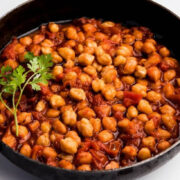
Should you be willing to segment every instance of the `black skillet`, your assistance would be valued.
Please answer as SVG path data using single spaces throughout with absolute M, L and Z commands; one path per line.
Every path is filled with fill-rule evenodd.
M 102 1 L 98 0 L 80 1 L 75 1 L 71 2 L 67 0 L 31 0 L 15 9 L 0 19 L 0 50 L 10 41 L 12 36 L 19 36 L 39 26 L 43 23 L 46 23 L 52 21 L 64 21 L 73 19 L 84 16 L 94 18 L 98 18 L 106 20 L 111 20 L 125 24 L 123 25 L 131 26 L 140 25 L 149 27 L 155 34 L 156 40 L 165 45 L 172 51 L 175 58 L 180 59 L 180 19 L 170 11 L 159 5 L 151 1 L 139 0 L 120 0 Z M 0 152 L 16 165 L 33 174 L 46 180 L 79 180 L 83 179 L 90 180 L 97 180 L 101 179 L 106 180 L 122 180 L 133 179 L 148 173 L 157 168 L 173 157 L 173 156 L 179 152 L 180 146 L 180 141 L 178 141 L 165 151 L 149 159 L 128 167 L 114 170 L 85 172 L 66 170 L 45 165 L 27 158 L 17 153 L 5 145 L 4 143 L 0 142 Z

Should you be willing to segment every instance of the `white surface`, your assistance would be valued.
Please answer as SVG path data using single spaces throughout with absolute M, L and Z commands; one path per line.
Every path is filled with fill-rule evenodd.
M 162 167 L 143 177 L 137 179 L 140 180 L 162 180 L 160 179 L 167 180 L 180 180 L 179 170 L 180 168 L 180 153 L 172 159 L 165 165 Z M 0 156 L 0 180 L 38 180 L 40 179 L 33 176 L 18 168 L 1 155 Z M 23 2 L 28 1 L 26 0 L 0 0 L 0 16 L 1 16 Z M 180 16 L 180 0 L 153 0 L 160 4 L 164 5 L 172 11 Z

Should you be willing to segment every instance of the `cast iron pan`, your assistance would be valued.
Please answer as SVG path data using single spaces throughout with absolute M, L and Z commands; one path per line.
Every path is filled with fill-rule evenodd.
M 97 18 L 119 22 L 123 23 L 124 25 L 131 26 L 140 25 L 149 27 L 155 34 L 156 40 L 165 45 L 172 51 L 175 58 L 180 59 L 180 19 L 171 12 L 159 5 L 150 1 L 140 0 L 121 0 L 117 1 L 113 0 L 109 1 L 95 1 L 91 0 L 82 2 L 76 1 L 71 2 L 66 0 L 65 1 L 57 0 L 31 0 L 15 9 L 9 13 L 0 20 L 0 50 L 11 40 L 12 36 L 19 36 L 39 26 L 43 23 L 46 23 L 52 21 L 63 21 L 70 20 L 84 16 L 92 18 Z M 114 170 L 85 172 L 60 169 L 61 168 L 56 168 L 45 165 L 27 158 L 17 153 L 5 145 L 4 143 L 0 142 L 0 152 L 16 165 L 33 174 L 45 180 L 59 180 L 57 179 L 66 180 L 84 180 L 82 179 L 91 180 L 97 180 L 101 179 L 106 180 L 116 180 L 133 179 L 148 173 L 154 169 L 156 169 L 170 159 L 179 152 L 180 146 L 180 141 L 178 141 L 167 150 L 149 159 L 128 167 Z

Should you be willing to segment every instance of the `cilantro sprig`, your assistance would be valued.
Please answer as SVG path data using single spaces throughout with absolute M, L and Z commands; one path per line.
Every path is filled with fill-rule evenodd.
M 41 89 L 39 83 L 47 84 L 49 80 L 53 78 L 50 68 L 53 66 L 52 58 L 50 54 L 46 55 L 36 56 L 29 52 L 25 54 L 25 59 L 29 61 L 27 65 L 28 70 L 24 70 L 26 69 L 22 66 L 20 64 L 14 71 L 11 67 L 7 66 L 2 66 L 0 70 L 0 86 L 1 84 L 0 100 L 10 112 L 14 115 L 14 119 L 16 127 L 16 136 L 18 136 L 18 125 L 17 112 L 18 106 L 20 102 L 24 91 L 27 85 L 31 85 L 33 90 L 38 91 Z M 6 93 L 12 96 L 12 107 L 10 107 L 4 100 L 2 95 Z M 15 103 L 15 96 L 17 95 L 17 91 L 18 93 L 17 101 Z

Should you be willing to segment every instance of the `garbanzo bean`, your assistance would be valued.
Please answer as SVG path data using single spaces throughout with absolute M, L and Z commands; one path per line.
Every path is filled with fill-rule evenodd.
M 38 102 L 36 106 L 36 111 L 40 112 L 44 110 L 46 106 L 46 104 L 44 100 L 42 100 Z
M 49 135 L 48 133 L 45 133 L 40 136 L 38 138 L 36 142 L 37 145 L 46 146 L 50 146 L 50 142 Z
M 135 108 L 137 107 L 131 106 L 130 106 L 127 111 L 127 115 L 126 113 L 127 118 L 131 119 L 137 117 L 138 113 L 137 109 Z
M 59 163 L 59 167 L 70 170 L 73 170 L 74 168 L 73 164 L 70 162 L 66 160 L 61 160 Z
M 60 111 L 55 109 L 49 109 L 47 112 L 47 116 L 51 118 L 54 118 L 59 116 L 60 115 Z
M 92 64 L 94 60 L 94 56 L 90 54 L 86 53 L 81 53 L 81 54 L 78 58 L 78 63 L 82 65 L 87 66 Z
M 137 65 L 137 61 L 135 57 L 128 57 L 125 65 L 123 70 L 123 74 L 132 74 L 135 70 Z
M 160 108 L 161 113 L 163 114 L 167 114 L 174 115 L 175 111 L 175 109 L 171 106 L 167 104 L 161 107 Z
M 157 103 L 161 101 L 162 97 L 161 94 L 154 91 L 149 91 L 147 94 L 146 98 L 150 101 L 153 102 Z
M 159 80 L 161 76 L 161 71 L 159 70 L 160 69 L 155 66 L 152 67 L 150 67 L 147 71 L 147 73 L 150 79 L 155 82 Z
M 102 123 L 105 129 L 113 131 L 116 131 L 117 127 L 116 129 L 117 126 L 117 122 L 115 118 L 111 117 L 105 117 L 102 119 Z
M 114 59 L 114 66 L 124 65 L 126 62 L 126 57 L 122 56 L 123 55 L 119 55 L 115 58 Z
M 27 157 L 30 157 L 31 155 L 32 150 L 30 145 L 29 144 L 25 144 L 21 147 L 20 152 L 21 154 Z
M 162 141 L 158 143 L 157 147 L 160 152 L 165 150 L 166 149 L 170 147 L 170 143 L 167 141 Z
M 101 127 L 101 120 L 98 118 L 91 118 L 90 121 L 91 125 L 92 123 L 93 128 L 93 132 L 96 133 L 100 131 Z
M 25 46 L 29 46 L 32 42 L 32 41 L 31 37 L 27 36 L 24 37 L 20 39 L 21 44 L 23 44 Z
M 85 93 L 83 89 L 75 88 L 71 88 L 70 92 L 70 96 L 74 99 L 79 101 L 87 99 L 86 98 L 86 97 Z
M 107 164 L 105 168 L 106 170 L 115 169 L 119 168 L 119 163 L 115 161 L 112 161 L 108 164 Z
M 139 65 L 137 66 L 136 67 L 135 76 L 139 78 L 145 78 L 147 73 L 147 71 L 145 67 Z
M 143 99 L 141 100 L 140 101 L 137 108 L 138 108 L 138 110 L 144 113 L 148 114 L 152 113 L 152 108 L 148 101 L 147 101 Z
M 113 85 L 109 84 L 105 85 L 106 86 L 102 89 L 102 93 L 107 100 L 113 100 L 113 99 L 116 95 L 116 91 Z
M 77 120 L 77 116 L 75 112 L 74 113 L 73 109 L 68 109 L 70 110 L 67 110 L 62 113 L 62 117 L 63 121 L 66 125 L 74 126 L 75 125 Z
M 122 149 L 122 153 L 126 156 L 129 157 L 133 157 L 132 158 L 136 156 L 137 154 L 137 149 L 133 146 L 126 146 Z
M 104 81 L 102 79 L 98 79 L 98 78 L 92 81 L 92 87 L 95 92 L 97 92 L 103 90 L 103 89 L 105 85 Z
M 58 132 L 62 134 L 65 134 L 67 132 L 67 128 L 66 127 L 59 119 L 55 119 L 53 122 L 53 128 Z
M 50 123 L 45 121 L 46 122 L 42 122 L 41 127 L 42 132 L 45 133 L 49 133 L 51 129 L 51 124 Z
M 140 94 L 144 97 L 146 97 L 147 93 L 146 94 L 147 88 L 147 87 L 141 84 L 137 84 L 139 83 L 136 84 L 132 86 L 132 91 L 138 94 Z
M 75 58 L 75 53 L 73 49 L 66 47 L 61 47 L 63 48 L 59 48 L 58 50 L 59 54 L 67 61 L 70 60 L 74 60 Z
M 164 81 L 168 81 L 167 82 L 173 79 L 176 75 L 176 71 L 174 70 L 169 70 L 165 72 L 164 75 Z
M 97 60 L 99 64 L 104 65 L 111 65 L 112 63 L 112 59 L 110 55 L 106 53 L 104 53 L 102 54 L 97 56 Z
M 82 152 L 78 153 L 78 159 L 77 157 L 78 164 L 90 164 L 92 161 L 92 157 L 91 153 L 87 152 Z
M 147 148 L 141 148 L 139 152 L 138 153 L 138 158 L 141 160 L 143 160 L 147 159 L 151 157 L 151 153 L 149 149 Z
M 175 90 L 174 91 L 174 86 L 172 84 L 168 83 L 164 85 L 166 86 L 163 87 L 163 91 L 165 95 L 165 97 L 169 98 L 173 95 Z
M 84 164 L 79 166 L 78 166 L 77 170 L 82 171 L 91 171 L 91 166 L 88 164 Z
M 103 79 L 105 83 L 111 83 L 115 80 L 117 76 L 117 72 L 113 66 L 105 66 L 102 70 L 101 74 L 102 78 Z
M 68 131 L 66 135 L 66 137 L 69 137 L 76 141 L 76 142 L 79 146 L 81 143 L 81 139 L 77 133 L 76 131 Z
M 174 128 L 177 124 L 177 123 L 173 115 L 169 114 L 163 114 L 162 117 L 162 122 L 163 122 L 165 126 L 171 130 L 175 129 Z
M 102 142 L 104 143 L 109 141 L 113 139 L 113 134 L 108 130 L 105 130 L 101 131 L 98 135 L 98 139 Z
M 154 137 L 152 136 L 147 136 L 149 137 L 144 137 L 142 140 L 142 142 L 143 146 L 147 147 L 152 150 L 156 149 L 155 148 L 156 142 Z
M 49 25 L 48 25 L 51 32 L 53 33 L 57 33 L 59 31 L 59 27 L 58 24 L 56 24 L 52 22 L 53 23 L 49 23 Z
M 65 105 L 65 102 L 63 98 L 59 95 L 54 94 L 54 96 L 53 94 L 50 98 L 50 103 L 53 108 L 57 108 Z

